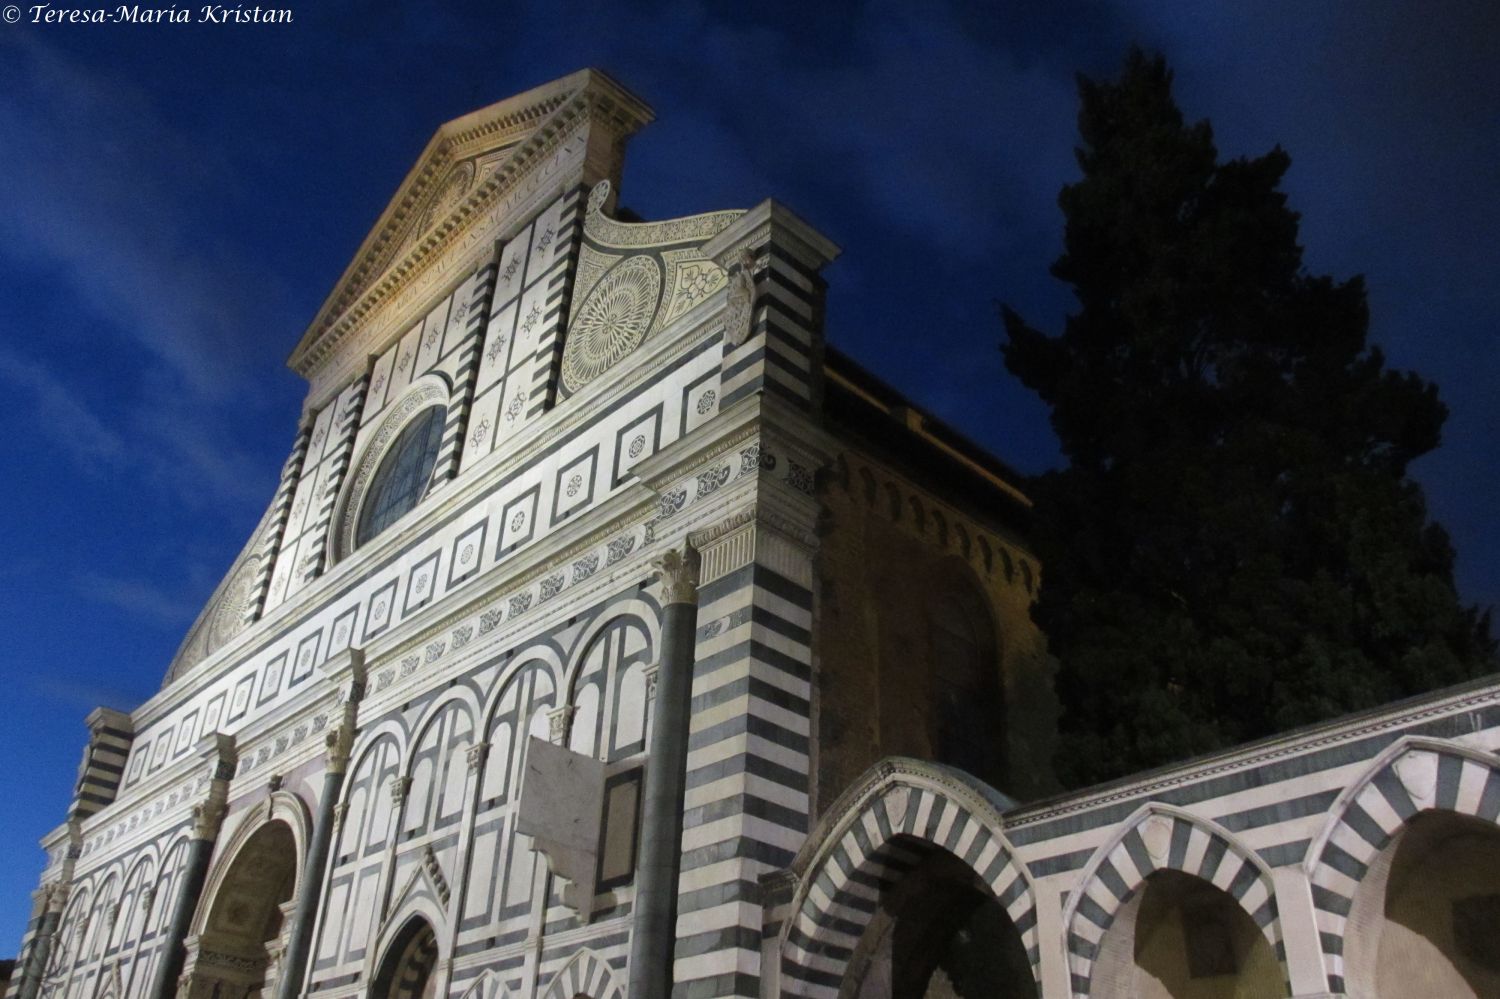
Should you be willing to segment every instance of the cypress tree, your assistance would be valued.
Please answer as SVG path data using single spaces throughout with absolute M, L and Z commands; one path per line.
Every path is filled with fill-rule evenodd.
M 1220 162 L 1209 123 L 1186 124 L 1172 96 L 1172 78 L 1163 58 L 1135 50 L 1117 81 L 1080 80 L 1080 179 L 1061 190 L 1066 246 L 1050 273 L 1072 286 L 1078 303 L 1059 335 L 1049 336 L 1004 307 L 1006 367 L 1047 404 L 1067 465 L 1029 483 L 1036 505 L 1035 540 L 1046 574 L 1033 612 L 1060 664 L 1057 686 L 1065 709 L 1058 775 L 1071 785 L 1106 779 L 1447 685 L 1497 668 L 1488 617 L 1461 603 L 1453 584 L 1453 549 L 1408 472 L 1409 463 L 1438 446 L 1446 412 L 1435 386 L 1412 373 L 1388 370 L 1380 350 L 1367 342 L 1368 311 L 1362 278 L 1339 281 L 1305 271 L 1298 222 L 1279 185 L 1291 161 L 1279 147 L 1260 157 Z

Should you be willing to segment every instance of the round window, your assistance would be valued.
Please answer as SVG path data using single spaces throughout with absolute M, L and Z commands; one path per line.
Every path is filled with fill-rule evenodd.
M 361 504 L 355 536 L 356 547 L 374 538 L 416 506 L 427 491 L 436 461 L 443 430 L 445 409 L 439 405 L 424 410 L 403 428 L 383 458 Z

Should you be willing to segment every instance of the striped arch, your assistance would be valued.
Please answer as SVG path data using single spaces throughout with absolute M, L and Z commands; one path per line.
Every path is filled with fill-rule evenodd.
M 1345 990 L 1344 940 L 1347 921 L 1356 892 L 1374 860 L 1412 818 L 1423 811 L 1449 811 L 1500 825 L 1500 767 L 1492 755 L 1444 740 L 1408 737 L 1396 741 L 1376 758 L 1363 775 L 1343 792 L 1330 811 L 1329 821 L 1308 852 L 1305 864 L 1311 885 L 1325 967 L 1331 992 Z
M 407 938 L 400 942 L 397 949 L 386 959 L 393 964 L 391 971 L 391 980 L 385 993 L 395 999 L 419 999 L 425 990 L 424 986 L 435 972 L 439 952 L 437 938 L 431 926 L 417 917 L 406 929 Z
M 498 974 L 491 969 L 482 973 L 462 995 L 462 999 L 510 999 L 510 994 Z
M 780 943 L 783 994 L 835 998 L 854 953 L 876 913 L 881 892 L 935 850 L 946 850 L 969 866 L 997 898 L 1020 933 L 1034 977 L 1039 980 L 1039 948 L 1034 891 L 1029 876 L 1001 831 L 1000 806 L 989 796 L 995 794 L 962 772 L 911 759 L 887 758 L 873 768 L 834 804 L 820 829 L 814 832 L 792 865 L 797 884 Z
M 553 977 L 541 999 L 574 999 L 580 995 L 590 999 L 624 999 L 625 993 L 608 964 L 594 952 L 585 948 L 580 950 Z
M 91 962 L 104 956 L 107 950 L 112 929 L 107 918 L 111 907 L 117 901 L 121 886 L 121 875 L 118 864 L 113 864 L 106 872 L 95 890 L 94 904 L 88 914 L 89 926 L 84 936 L 83 947 L 80 953 L 80 963 Z
M 132 857 L 132 861 L 123 883 L 120 914 L 117 919 L 112 946 L 122 948 L 142 935 L 145 927 L 147 913 L 142 912 L 139 904 L 142 894 L 156 879 L 158 859 L 156 845 L 152 842 Z
M 1264 934 L 1285 971 L 1285 954 L 1271 872 L 1264 862 L 1218 824 L 1173 807 L 1153 802 L 1142 807 L 1094 854 L 1077 888 L 1071 894 L 1063 911 L 1073 992 L 1079 996 L 1089 996 L 1099 945 L 1123 905 L 1139 890 L 1149 875 L 1160 870 L 1176 870 L 1209 882 L 1234 898 Z
M 77 959 L 82 943 L 81 939 L 83 924 L 93 903 L 93 884 L 86 881 L 75 886 L 63 912 L 53 938 L 52 950 L 43 974 L 50 979 L 69 971 Z

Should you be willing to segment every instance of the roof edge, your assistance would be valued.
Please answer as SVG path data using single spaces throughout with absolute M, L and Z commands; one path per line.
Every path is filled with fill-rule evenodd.
M 501 131 L 521 128 L 509 144 L 522 145 L 546 130 L 547 124 L 581 99 L 603 99 L 628 122 L 627 135 L 654 120 L 654 112 L 644 101 L 599 69 L 586 68 L 448 121 L 435 131 L 355 252 L 288 357 L 286 366 L 306 378 L 320 367 L 324 358 L 317 349 L 325 337 L 375 286 L 381 276 L 387 274 L 421 243 L 393 256 L 385 255 L 394 242 L 406 235 L 407 222 L 422 208 L 427 194 L 445 178 L 446 168 L 471 146 Z M 483 197 L 485 185 L 476 185 L 468 201 Z M 461 223 L 445 234 L 444 243 L 465 226 Z M 462 212 L 467 202 L 454 210 Z

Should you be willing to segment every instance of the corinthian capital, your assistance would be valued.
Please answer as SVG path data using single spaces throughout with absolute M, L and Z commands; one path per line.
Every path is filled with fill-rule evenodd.
M 697 550 L 690 545 L 684 545 L 680 548 L 668 549 L 652 562 L 653 568 L 662 585 L 662 599 L 664 604 L 695 602 L 699 577 L 699 556 Z
M 548 712 L 549 733 L 550 741 L 557 745 L 566 745 L 570 739 L 572 720 L 576 712 L 576 705 L 563 705 Z
M 329 730 L 325 738 L 325 751 L 327 768 L 330 772 L 341 773 L 347 769 L 350 759 L 354 738 L 353 726 L 346 721 Z
M 44 908 L 47 910 L 60 912 L 65 906 L 71 894 L 71 884 L 60 881 L 53 881 L 43 886 Z
M 192 825 L 194 838 L 204 840 L 214 840 L 218 835 L 226 809 L 222 802 L 212 797 L 208 800 L 192 806 Z

